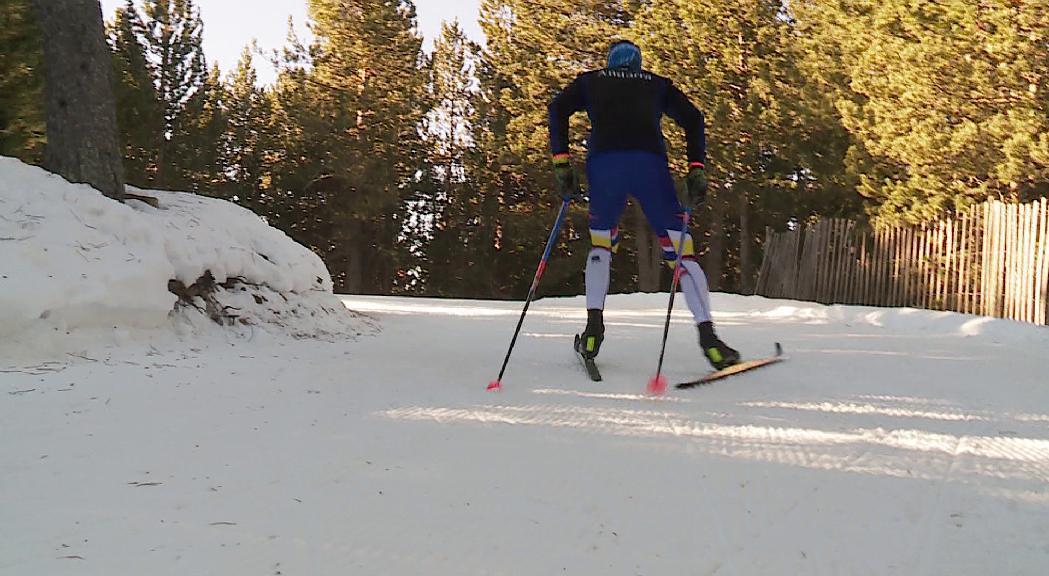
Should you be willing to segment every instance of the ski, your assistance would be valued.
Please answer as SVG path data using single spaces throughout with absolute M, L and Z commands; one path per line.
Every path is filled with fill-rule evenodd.
M 703 385 L 735 375 L 779 362 L 785 359 L 783 355 L 782 347 L 780 343 L 775 343 L 775 355 L 766 358 L 747 360 L 728 367 L 721 370 L 712 372 L 696 380 L 676 384 L 675 387 L 679 389 L 687 389 Z
M 574 350 L 577 357 L 581 362 L 589 378 L 596 383 L 602 381 L 602 377 L 594 359 L 586 358 L 580 351 L 580 336 L 576 334 L 574 344 Z

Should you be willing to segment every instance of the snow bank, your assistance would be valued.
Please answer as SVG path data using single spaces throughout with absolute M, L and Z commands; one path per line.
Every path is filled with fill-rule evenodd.
M 906 308 L 885 308 L 862 306 L 834 305 L 714 292 L 711 296 L 714 320 L 725 325 L 758 322 L 769 325 L 784 324 L 838 325 L 877 328 L 891 333 L 970 337 L 978 336 L 997 341 L 1049 342 L 1049 331 L 1046 327 L 1009 320 L 955 313 Z M 353 310 L 388 315 L 482 317 L 516 317 L 520 315 L 520 302 L 470 301 L 420 298 L 400 299 L 345 296 L 342 302 Z M 626 321 L 652 317 L 661 318 L 666 314 L 667 293 L 610 294 L 605 311 L 606 320 Z M 544 297 L 537 300 L 543 304 L 529 310 L 529 317 L 543 316 L 586 323 L 586 306 L 584 296 L 570 297 Z M 675 321 L 692 323 L 691 315 L 679 299 L 674 311 Z
M 1049 331 L 1046 327 L 1009 320 L 951 312 L 935 311 L 911 308 L 889 308 L 862 306 L 834 305 L 773 299 L 756 296 L 748 297 L 716 293 L 713 298 L 716 319 L 746 318 L 805 322 L 815 324 L 865 325 L 905 333 L 921 333 L 933 336 L 980 336 L 997 340 L 1049 341 Z
M 935 336 L 981 337 L 998 342 L 1039 342 L 1049 344 L 1049 328 L 1011 320 L 957 313 L 909 308 L 896 308 L 842 305 L 826 305 L 818 303 L 721 293 L 712 293 L 711 298 L 715 322 L 758 321 L 773 323 L 804 323 L 818 325 L 870 326 L 889 332 Z M 630 318 L 655 314 L 660 317 L 666 313 L 667 297 L 666 293 L 609 295 L 605 312 L 606 318 Z M 585 321 L 585 300 L 582 296 L 565 298 L 540 298 L 550 313 Z M 403 310 L 391 310 L 392 302 L 381 309 L 373 309 L 356 298 L 352 296 L 354 310 L 388 313 L 417 313 L 420 307 L 453 307 L 453 302 L 438 300 L 428 302 L 417 299 L 395 305 Z M 459 303 L 457 314 L 468 315 L 504 314 L 519 315 L 520 308 L 505 310 L 478 302 L 471 302 L 467 305 Z M 685 306 L 675 303 L 674 318 L 691 321 L 691 316 Z M 529 315 L 545 313 L 529 311 Z
M 178 299 L 168 288 L 172 279 L 190 287 L 209 271 L 215 282 L 215 299 L 238 325 L 262 327 L 299 336 L 342 335 L 356 333 L 359 324 L 332 294 L 331 277 L 318 256 L 265 223 L 254 213 L 225 201 L 181 193 L 148 191 L 161 202 L 158 210 L 139 202 L 115 203 L 87 185 L 73 185 L 59 177 L 14 159 L 0 157 L 0 343 L 20 342 L 35 347 L 96 331 L 203 328 L 203 302 L 198 299 L 188 306 L 175 306 Z

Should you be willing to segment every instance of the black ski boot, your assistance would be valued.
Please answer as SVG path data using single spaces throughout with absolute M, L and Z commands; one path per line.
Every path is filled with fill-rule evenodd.
M 714 331 L 712 322 L 705 322 L 698 325 L 699 337 L 699 342 L 704 354 L 715 370 L 721 370 L 740 362 L 740 353 L 730 347 L 718 338 Z
M 599 309 L 587 309 L 588 317 L 587 325 L 583 333 L 577 337 L 575 343 L 577 352 L 585 358 L 590 359 L 594 359 L 598 355 L 604 334 L 603 311 Z

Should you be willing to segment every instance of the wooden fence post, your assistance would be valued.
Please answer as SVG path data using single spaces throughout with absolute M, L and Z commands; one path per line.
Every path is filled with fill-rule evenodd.
M 969 285 L 967 273 L 968 267 L 967 255 L 969 226 L 969 213 L 967 212 L 962 214 L 959 230 L 959 246 L 960 254 L 957 262 L 958 308 L 961 313 L 968 313 L 968 303 Z
M 1040 272 L 1039 283 L 1039 292 L 1038 301 L 1041 307 L 1040 323 L 1044 325 L 1049 325 L 1049 202 L 1046 198 L 1042 198 L 1040 204 L 1040 209 L 1042 216 L 1040 256 L 1041 259 L 1039 267 Z
M 989 202 L 982 206 L 982 226 L 983 235 L 982 239 L 981 264 L 980 315 L 991 315 L 991 279 L 990 268 L 993 257 L 991 250 L 993 243 L 994 228 L 992 211 L 994 206 Z

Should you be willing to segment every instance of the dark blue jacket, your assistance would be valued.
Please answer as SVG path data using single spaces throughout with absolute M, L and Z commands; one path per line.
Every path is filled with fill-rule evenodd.
M 574 112 L 587 111 L 593 129 L 588 139 L 588 148 L 590 155 L 607 151 L 639 150 L 652 152 L 666 156 L 666 148 L 661 127 L 661 118 L 665 113 L 686 131 L 688 161 L 705 163 L 705 120 L 703 115 L 670 80 L 647 71 L 635 71 L 621 68 L 590 71 L 581 74 L 551 101 L 548 109 L 551 152 L 556 155 L 569 152 L 569 118 Z

